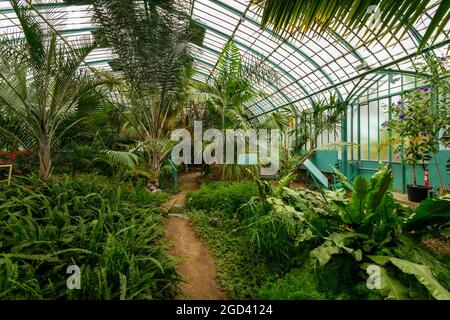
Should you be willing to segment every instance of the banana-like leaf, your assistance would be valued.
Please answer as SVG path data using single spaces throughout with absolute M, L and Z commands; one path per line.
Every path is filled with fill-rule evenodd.
M 368 196 L 368 207 L 373 213 L 379 207 L 386 195 L 393 181 L 392 170 L 387 168 L 383 168 L 373 175 L 370 181 L 371 183 L 371 191 Z
M 420 204 L 416 209 L 413 215 L 412 215 L 406 220 L 405 225 L 408 228 L 413 228 L 414 226 L 434 223 L 445 222 L 450 221 L 450 200 L 444 199 L 427 199 Z
M 362 258 L 362 251 L 355 250 L 346 246 L 346 240 L 352 238 L 358 237 L 359 235 L 350 231 L 345 233 L 334 233 L 320 246 L 310 252 L 310 256 L 313 262 L 318 262 L 322 266 L 326 265 L 331 259 L 332 255 L 341 253 L 346 252 L 354 256 L 354 258 L 359 262 Z
M 353 183 L 353 188 L 352 201 L 350 206 L 348 209 L 348 213 L 353 223 L 359 223 L 363 221 L 366 207 L 367 203 L 367 198 L 370 191 L 370 183 L 366 178 L 358 176 L 355 179 Z
M 374 288 L 379 290 L 385 295 L 387 300 L 409 300 L 409 290 L 401 282 L 396 279 L 391 277 L 385 268 L 378 265 L 374 266 L 372 265 L 366 264 L 362 266 L 369 273 L 369 266 L 373 266 L 375 271 L 379 272 L 375 276 L 374 283 Z M 373 276 L 375 275 L 369 274 Z
M 384 265 L 390 262 L 398 268 L 405 273 L 410 274 L 415 276 L 417 280 L 425 286 L 433 297 L 439 300 L 450 300 L 450 294 L 438 281 L 434 276 L 432 271 L 430 267 L 423 265 L 418 264 L 405 260 L 394 257 L 384 256 L 367 256 L 372 260 L 380 265 Z
M 389 260 L 401 270 L 404 272 L 415 276 L 419 282 L 423 284 L 429 291 L 432 296 L 438 300 L 450 300 L 450 294 L 437 280 L 434 276 L 430 267 L 423 265 L 413 263 L 409 261 L 393 257 Z

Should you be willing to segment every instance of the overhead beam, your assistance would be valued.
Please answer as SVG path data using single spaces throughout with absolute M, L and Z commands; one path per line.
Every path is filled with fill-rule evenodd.
M 298 47 L 290 43 L 287 38 L 284 38 L 269 28 L 265 28 L 261 30 L 263 30 L 268 33 L 279 41 L 280 41 L 287 45 L 290 49 L 299 54 L 310 63 L 319 70 L 319 71 L 325 78 L 329 83 L 333 84 L 334 82 L 328 74 L 321 69 L 319 64 Z M 234 8 L 219 0 L 210 0 L 214 3 L 235 14 L 239 14 L 241 12 Z M 245 17 L 246 21 L 259 28 L 261 28 L 261 24 L 249 17 Z M 336 90 L 338 97 L 342 98 L 340 91 Z

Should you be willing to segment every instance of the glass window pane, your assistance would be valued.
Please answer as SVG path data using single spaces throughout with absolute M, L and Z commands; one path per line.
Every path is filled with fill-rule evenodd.
M 388 120 L 389 114 L 388 116 L 389 108 L 388 110 L 389 99 L 382 99 L 381 101 L 380 99 L 379 120 L 379 125 L 378 127 L 380 131 L 380 143 L 379 148 L 380 160 L 383 161 L 388 161 L 389 159 L 389 135 L 387 129 L 386 129 L 382 127 L 383 123 L 387 122 Z
M 378 101 L 373 101 L 369 103 L 369 159 L 372 160 L 377 161 L 378 159 L 378 135 L 379 131 L 378 116 Z
M 361 105 L 360 108 L 360 144 L 361 160 L 368 160 L 369 158 L 369 142 L 368 138 L 369 138 L 368 116 L 368 105 Z
M 353 128 L 352 132 L 353 138 L 353 142 L 354 144 L 358 144 L 359 143 L 358 138 L 358 108 L 359 107 L 355 106 L 353 108 Z M 353 160 L 359 160 L 358 155 L 358 147 L 354 147 L 353 150 Z

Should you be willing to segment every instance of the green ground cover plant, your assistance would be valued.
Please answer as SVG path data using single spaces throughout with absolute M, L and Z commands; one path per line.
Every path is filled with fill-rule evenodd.
M 358 177 L 350 184 L 343 175 L 336 175 L 341 181 L 342 189 L 325 191 L 321 194 L 300 188 L 294 190 L 287 187 L 296 177 L 290 174 L 284 177 L 276 184 L 256 179 L 259 195 L 253 197 L 246 203 L 238 202 L 234 207 L 239 207 L 234 214 L 230 214 L 230 206 L 224 209 L 216 205 L 214 213 L 192 211 L 194 225 L 218 258 L 227 262 L 219 264 L 219 271 L 227 270 L 227 283 L 246 282 L 253 269 L 252 263 L 243 265 L 244 272 L 230 272 L 237 262 L 250 255 L 267 272 L 260 272 L 251 282 L 256 289 L 247 291 L 252 298 L 287 299 L 448 299 L 450 285 L 449 256 L 440 244 L 448 242 L 450 202 L 448 197 L 429 199 L 414 210 L 396 202 L 389 191 L 392 181 L 392 173 L 390 169 L 383 167 L 370 179 Z M 216 183 L 214 187 L 220 189 L 221 193 L 206 192 L 209 186 L 203 186 L 199 193 L 192 193 L 191 199 L 197 199 L 198 195 L 209 195 L 208 203 L 220 203 L 220 199 L 225 199 L 229 203 L 238 186 L 222 187 Z M 370 290 L 367 284 L 373 268 L 378 270 L 378 285 Z M 188 208 L 206 210 L 200 203 L 191 200 Z M 229 241 L 234 241 L 237 245 L 228 245 Z
M 207 184 L 203 184 L 199 190 L 188 195 L 188 203 L 187 207 L 199 210 L 217 210 L 232 214 L 236 213 L 239 208 L 250 200 L 254 196 L 258 195 L 258 190 L 255 184 L 247 181 L 248 182 L 214 182 Z
M 218 268 L 218 279 L 220 283 L 227 292 L 231 299 L 250 299 L 257 296 L 257 289 L 271 273 L 258 252 L 251 247 L 245 234 L 238 229 L 242 226 L 237 219 L 229 219 L 229 214 L 219 211 L 204 211 L 192 210 L 189 214 L 197 232 L 205 243 L 210 249 L 215 259 L 216 264 Z
M 34 177 L 26 178 L 14 185 L 0 189 L 0 299 L 165 299 L 174 297 L 179 278 L 174 269 L 174 261 L 166 256 L 164 251 L 166 246 L 162 240 L 163 232 L 161 225 L 162 217 L 159 207 L 168 197 L 162 193 L 150 193 L 129 184 L 94 175 L 76 175 L 75 177 L 63 176 L 44 181 Z M 77 265 L 81 270 L 81 290 L 68 290 L 66 283 L 68 276 L 66 269 L 72 265 Z

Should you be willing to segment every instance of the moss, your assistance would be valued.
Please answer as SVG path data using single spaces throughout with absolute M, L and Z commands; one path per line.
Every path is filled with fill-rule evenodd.
M 312 268 L 305 267 L 292 270 L 281 277 L 274 277 L 269 279 L 258 291 L 258 297 L 262 299 L 277 300 L 322 300 L 327 298 L 324 293 L 318 290 L 316 279 Z

